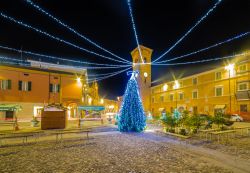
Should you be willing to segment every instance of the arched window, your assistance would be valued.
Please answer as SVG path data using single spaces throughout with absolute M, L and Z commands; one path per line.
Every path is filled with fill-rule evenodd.
M 147 61 L 147 58 L 144 58 L 144 63 L 148 62 Z

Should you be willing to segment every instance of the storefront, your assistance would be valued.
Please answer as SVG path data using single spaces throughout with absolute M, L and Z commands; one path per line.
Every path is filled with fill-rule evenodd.
M 3 120 L 10 120 L 14 119 L 17 115 L 18 112 L 22 110 L 22 109 L 20 105 L 12 104 L 0 104 L 0 119 Z

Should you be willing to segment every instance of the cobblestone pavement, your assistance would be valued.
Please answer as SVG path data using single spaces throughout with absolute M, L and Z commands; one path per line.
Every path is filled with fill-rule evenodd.
M 132 133 L 127 133 L 111 132 L 104 135 L 99 135 L 92 137 L 89 141 L 85 140 L 74 139 L 66 140 L 61 143 L 57 144 L 53 142 L 46 141 L 35 144 L 31 144 L 24 146 L 18 145 L 0 148 L 0 172 L 10 173 L 17 172 L 36 172 L 47 173 L 62 172 L 105 173 L 113 172 L 116 173 L 159 173 L 164 172 L 169 173 L 180 172 L 187 173 L 191 172 L 210 173 L 223 173 L 234 172 L 228 167 L 215 161 L 206 159 L 206 157 L 199 155 L 178 146 L 173 143 L 166 142 L 167 138 L 165 138 L 147 133 L 140 134 Z

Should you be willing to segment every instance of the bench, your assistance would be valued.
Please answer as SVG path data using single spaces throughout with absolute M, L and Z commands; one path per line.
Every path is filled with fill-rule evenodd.
M 243 131 L 246 130 L 248 135 L 249 133 L 250 126 L 246 126 L 248 127 L 235 127 L 234 130 L 241 130 L 241 136 L 243 136 Z
M 86 136 L 89 141 L 89 133 L 92 131 L 88 129 L 80 130 L 82 129 L 72 129 L 74 130 L 70 129 L 65 129 L 67 130 L 58 130 L 54 132 L 50 133 L 53 134 L 57 135 L 56 136 L 56 142 L 61 141 L 63 139 L 63 135 L 66 134 L 71 134 L 82 133 L 86 133 L 87 136 Z
M 214 129 L 209 129 L 203 130 L 199 130 L 200 134 L 199 137 L 200 135 L 200 139 L 203 133 L 204 135 L 204 132 L 206 136 L 206 140 L 208 140 L 208 134 L 211 132 L 219 131 L 221 129 L 218 128 Z
M 211 134 L 211 138 L 210 138 L 212 141 L 212 135 L 213 135 L 217 136 L 217 140 L 219 144 L 220 138 L 220 136 L 224 134 L 227 134 L 227 140 L 228 138 L 228 134 L 231 134 L 236 132 L 236 130 L 226 130 L 224 131 L 211 132 L 208 134 Z
M 79 127 L 81 127 L 83 125 L 84 121 L 100 121 L 102 125 L 103 123 L 103 118 L 81 118 L 83 119 L 79 119 Z
M 37 136 L 43 132 L 41 131 L 37 132 L 26 132 L 18 133 L 2 134 L 0 137 L 0 143 L 2 146 L 3 142 L 1 141 L 8 139 L 15 139 L 22 138 L 23 140 L 23 144 L 27 143 L 28 141 L 28 137 L 36 137 L 36 141 L 37 140 L 39 136 Z

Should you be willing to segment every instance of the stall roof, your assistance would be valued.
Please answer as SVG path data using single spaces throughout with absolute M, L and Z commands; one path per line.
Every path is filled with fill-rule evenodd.
M 0 111 L 18 111 L 22 109 L 23 108 L 19 105 L 15 104 L 0 104 Z
M 103 106 L 78 106 L 79 111 L 80 110 L 93 111 L 101 111 L 105 109 L 105 107 Z
M 225 109 L 226 105 L 215 105 L 214 109 Z

